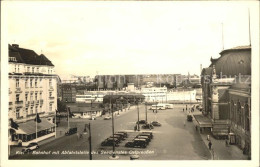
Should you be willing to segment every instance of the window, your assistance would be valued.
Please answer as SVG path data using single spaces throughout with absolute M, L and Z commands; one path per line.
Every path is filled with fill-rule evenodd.
M 53 111 L 52 110 L 52 104 L 50 102 L 49 107 L 49 112 Z
M 49 97 L 52 97 L 52 92 L 49 92 Z
M 42 112 L 42 106 L 40 106 L 40 112 Z
M 37 79 L 35 79 L 35 87 L 37 87 Z
M 35 106 L 35 112 L 38 113 L 38 106 Z
M 25 97 L 25 101 L 28 101 L 28 94 L 26 92 Z
M 16 88 L 20 87 L 19 86 L 19 79 L 16 79 Z
M 39 86 L 42 87 L 42 79 L 40 78 L 39 82 Z
M 18 66 L 18 74 L 19 72 L 19 64 Z
M 19 118 L 20 116 L 20 111 L 19 110 L 21 109 L 17 108 L 16 111 L 16 118 Z
M 35 93 L 35 100 L 37 100 L 37 93 Z
M 33 79 L 30 79 L 30 86 L 32 89 L 33 85 Z
M 25 86 L 27 89 L 28 85 L 28 79 L 26 79 L 25 82 Z
M 241 119 L 241 106 L 239 101 L 237 104 L 237 124 L 240 125 L 241 125 L 242 120 Z
M 27 72 L 30 72 L 30 67 L 27 67 Z
M 33 93 L 31 93 L 30 96 L 30 101 L 33 101 Z
M 25 108 L 26 112 L 27 115 L 28 113 L 28 108 Z
M 33 114 L 33 107 L 31 107 L 30 114 Z
M 16 64 L 15 66 L 15 73 L 17 71 Z
M 246 131 L 250 131 L 250 117 L 249 110 L 249 106 L 247 103 L 244 107 L 245 115 L 245 129 Z
M 34 67 L 32 67 L 32 73 L 34 73 Z
M 16 100 L 18 103 L 19 99 L 19 94 L 16 94 Z
M 42 93 L 40 91 L 40 99 L 42 99 Z
M 39 68 L 38 66 L 36 70 L 37 72 L 38 74 L 39 72 Z
M 51 88 L 52 84 L 52 79 L 49 79 L 49 85 Z

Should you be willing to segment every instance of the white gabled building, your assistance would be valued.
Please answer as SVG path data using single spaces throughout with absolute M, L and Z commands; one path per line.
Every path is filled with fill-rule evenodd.
M 8 110 L 9 122 L 9 145 L 15 145 L 19 144 L 26 145 L 33 141 L 37 142 L 55 135 L 55 124 L 53 124 L 53 119 L 55 116 L 55 112 L 57 108 L 57 81 L 58 77 L 55 73 L 54 66 L 49 59 L 42 54 L 38 55 L 32 50 L 21 48 L 18 45 L 14 44 L 9 46 L 9 112 Z M 19 126 L 18 129 L 13 128 L 11 118 Z M 41 120 L 40 124 L 34 121 L 35 120 L 37 113 Z

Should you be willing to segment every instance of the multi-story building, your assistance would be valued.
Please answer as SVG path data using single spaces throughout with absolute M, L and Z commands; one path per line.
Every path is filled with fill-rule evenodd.
M 55 135 L 55 125 L 53 124 L 53 120 L 57 106 L 57 76 L 55 73 L 54 66 L 50 60 L 46 57 L 43 54 L 39 55 L 32 50 L 21 48 L 16 44 L 9 45 L 9 109 L 8 114 L 10 122 L 10 133 L 10 145 L 15 145 L 19 144 L 26 145 L 30 142 L 35 141 L 39 141 L 52 136 Z M 11 121 L 14 121 L 19 126 L 17 130 L 12 127 Z M 37 115 L 41 118 L 41 122 L 36 123 L 35 119 Z
M 61 87 L 62 101 L 65 102 L 70 102 L 68 103 L 72 102 L 72 103 L 76 102 L 76 96 L 77 92 L 76 89 L 76 85 L 74 84 L 63 83 L 62 85 L 61 83 Z
M 203 114 L 212 122 L 208 126 L 211 130 L 212 134 L 217 137 L 225 136 L 229 136 L 230 142 L 236 144 L 245 151 L 243 152 L 250 155 L 251 141 L 250 129 L 251 125 L 251 62 L 251 46 L 241 46 L 224 50 L 220 53 L 220 57 L 216 59 L 211 59 L 211 64 L 208 68 L 204 68 L 201 75 L 202 77 L 201 84 L 202 82 L 203 110 Z

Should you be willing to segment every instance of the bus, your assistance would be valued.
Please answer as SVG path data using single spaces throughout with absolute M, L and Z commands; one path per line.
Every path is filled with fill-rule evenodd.
M 165 110 L 166 109 L 166 105 L 164 104 L 158 104 L 156 105 L 152 105 L 150 109 L 153 110 L 157 110 L 155 109 L 160 110 Z
M 166 109 L 173 109 L 173 104 L 164 104 L 166 105 Z

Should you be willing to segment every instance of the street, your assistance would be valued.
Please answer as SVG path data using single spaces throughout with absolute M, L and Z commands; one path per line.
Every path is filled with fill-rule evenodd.
M 120 144 L 120 146 L 115 148 L 115 149 L 119 155 L 119 159 L 129 159 L 131 154 L 140 153 L 135 151 L 144 151 L 144 153 L 139 155 L 141 160 L 201 160 L 210 159 L 210 152 L 203 142 L 200 135 L 196 131 L 193 123 L 186 120 L 186 112 L 183 112 L 184 105 L 176 104 L 173 109 L 162 110 L 158 110 L 158 113 L 153 113 L 153 111 L 148 109 L 148 122 L 156 120 L 160 122 L 163 126 L 159 127 L 154 127 L 154 129 L 145 131 L 153 131 L 154 137 L 146 149 L 140 148 L 127 148 L 123 146 L 125 142 Z M 78 138 L 77 133 L 70 136 L 63 136 L 49 142 L 40 145 L 40 148 L 28 154 L 17 154 L 9 158 L 12 159 L 84 159 L 89 160 L 89 155 L 88 153 L 89 149 L 88 134 L 83 134 L 83 138 Z M 96 120 L 80 119 L 70 119 L 70 127 L 77 127 L 79 133 L 82 133 L 85 126 L 85 124 L 91 123 L 92 144 L 93 160 L 108 160 L 111 155 L 112 147 L 108 146 L 101 147 L 100 143 L 108 137 L 112 135 L 112 120 L 105 120 L 101 117 Z M 114 122 L 115 132 L 124 130 L 128 132 L 129 136 L 133 136 L 139 132 L 134 132 L 134 126 L 137 120 L 137 108 L 132 105 L 131 110 L 120 112 L 120 115 L 116 116 Z M 140 116 L 140 120 L 145 119 L 145 105 L 139 105 Z M 65 128 L 67 125 L 67 120 L 63 118 L 59 126 Z M 144 131 L 140 126 L 141 131 Z

